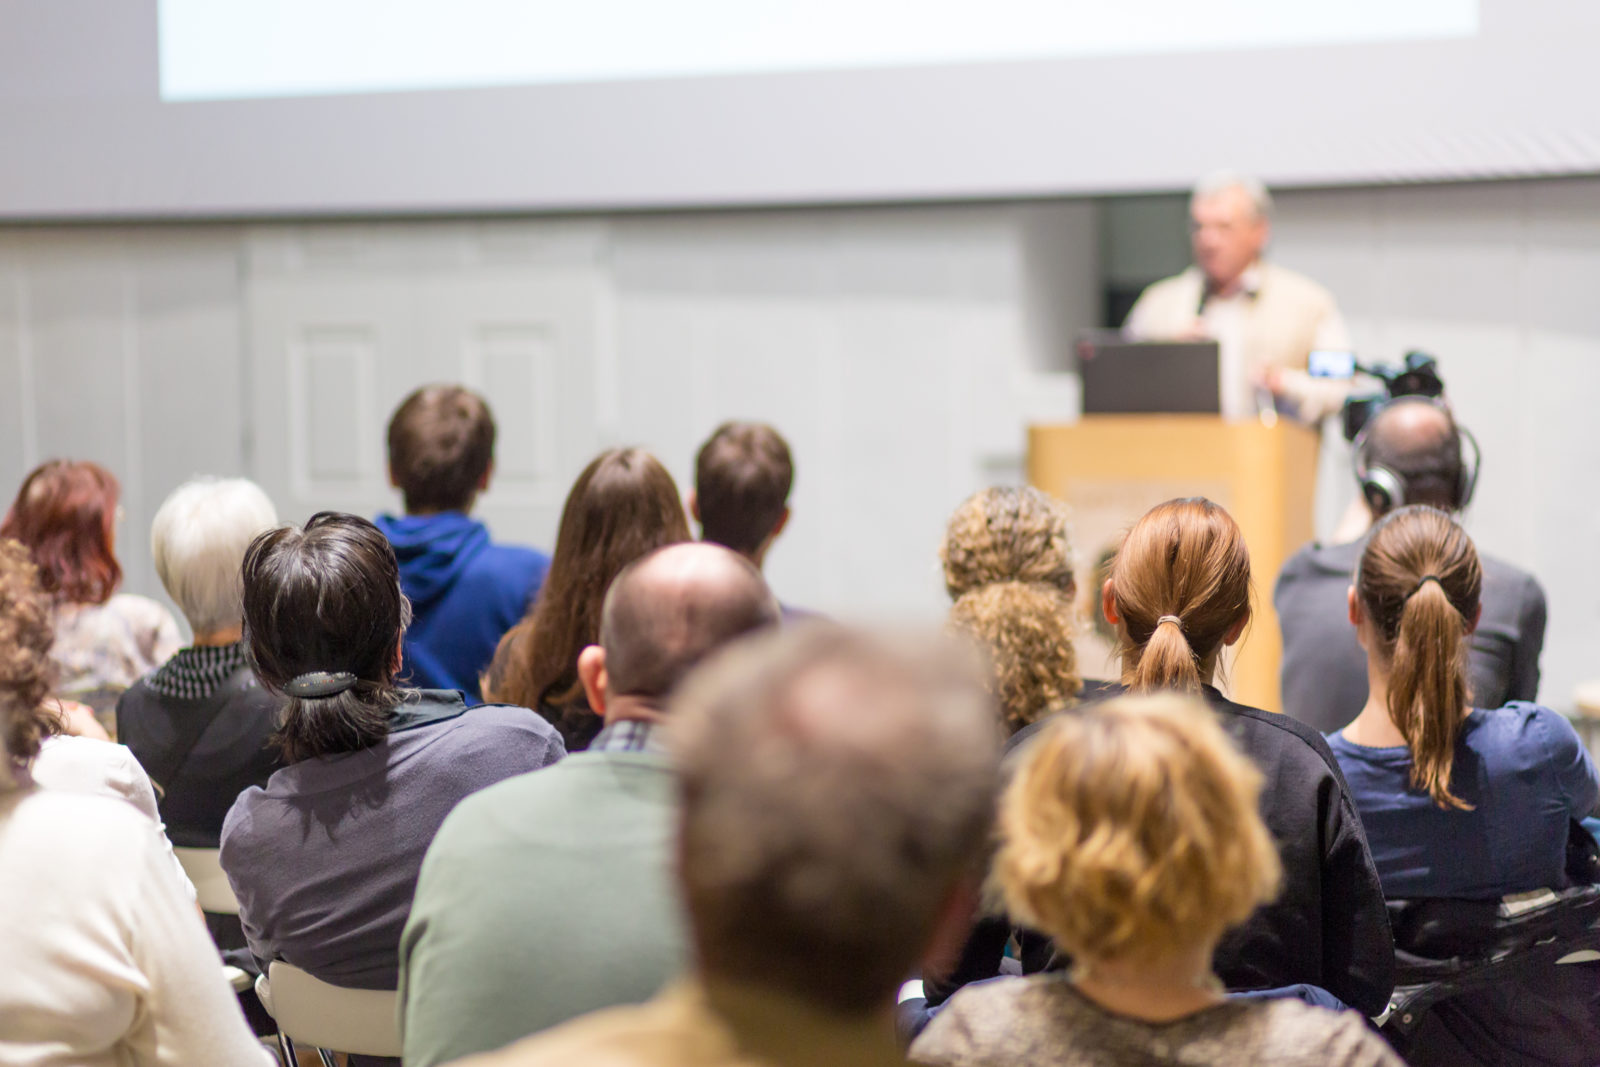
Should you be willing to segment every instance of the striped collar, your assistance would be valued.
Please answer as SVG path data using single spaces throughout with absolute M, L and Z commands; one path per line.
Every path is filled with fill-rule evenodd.
M 181 700 L 196 700 L 208 698 L 240 669 L 248 667 L 243 644 L 239 642 L 223 646 L 191 646 L 182 649 L 163 665 L 146 677 L 145 684 L 158 696 Z

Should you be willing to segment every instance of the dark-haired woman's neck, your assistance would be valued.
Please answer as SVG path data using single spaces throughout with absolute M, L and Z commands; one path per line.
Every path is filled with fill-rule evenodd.
M 1341 733 L 1348 742 L 1365 747 L 1380 748 L 1404 747 L 1408 742 L 1394 722 L 1389 710 L 1389 673 L 1375 656 L 1369 656 L 1368 682 L 1369 688 L 1368 699 L 1358 716 Z

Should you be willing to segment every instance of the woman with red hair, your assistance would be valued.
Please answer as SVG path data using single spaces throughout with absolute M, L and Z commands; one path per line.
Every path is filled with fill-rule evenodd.
M 165 607 L 145 597 L 115 593 L 123 574 L 113 551 L 120 485 L 110 472 L 91 462 L 52 460 L 30 472 L 0 527 L 0 538 L 11 538 L 25 545 L 39 571 L 40 586 L 51 597 L 55 637 L 52 655 L 60 669 L 59 695 L 87 704 L 114 737 L 114 705 L 124 689 L 170 657 L 182 644 L 177 624 Z

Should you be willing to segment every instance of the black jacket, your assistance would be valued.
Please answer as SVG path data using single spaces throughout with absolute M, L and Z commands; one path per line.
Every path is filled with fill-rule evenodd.
M 1318 986 L 1371 1017 L 1384 1011 L 1394 984 L 1394 947 L 1381 888 L 1360 822 L 1335 759 L 1321 735 L 1294 719 L 1227 701 L 1215 688 L 1206 687 L 1205 699 L 1220 716 L 1227 732 L 1264 775 L 1262 815 L 1278 847 L 1285 874 L 1281 895 L 1223 938 L 1214 957 L 1215 971 L 1228 989 L 1238 991 L 1274 988 L 1303 983 Z M 930 1004 L 942 1002 L 960 984 L 996 975 L 1010 927 L 1004 920 L 987 919 L 977 925 L 955 972 L 948 981 L 928 983 Z M 1036 969 L 1043 934 L 1018 929 L 1025 970 Z M 1045 726 L 1045 720 L 1017 733 L 1007 751 L 1014 751 Z M 1107 686 L 1100 699 L 1121 694 L 1121 686 Z

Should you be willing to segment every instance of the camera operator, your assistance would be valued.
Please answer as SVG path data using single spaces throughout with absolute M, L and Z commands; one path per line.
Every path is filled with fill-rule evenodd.
M 1395 397 L 1379 404 L 1353 399 L 1346 408 L 1346 435 L 1354 437 L 1353 471 L 1372 521 L 1405 504 L 1427 504 L 1455 514 L 1469 503 L 1478 475 L 1479 456 L 1475 438 L 1457 424 L 1441 397 L 1442 388 L 1430 358 L 1412 354 L 1403 371 L 1381 375 Z M 1364 706 L 1368 694 L 1367 661 L 1349 617 L 1348 596 L 1354 568 L 1365 545 L 1365 529 L 1354 540 L 1333 544 L 1309 543 L 1286 562 L 1273 593 L 1283 639 L 1281 682 L 1284 711 L 1324 733 L 1344 728 Z M 1471 701 L 1474 707 L 1496 708 L 1512 700 L 1535 699 L 1546 620 L 1545 594 L 1532 574 L 1485 554 L 1483 561 L 1482 616 L 1470 640 Z

